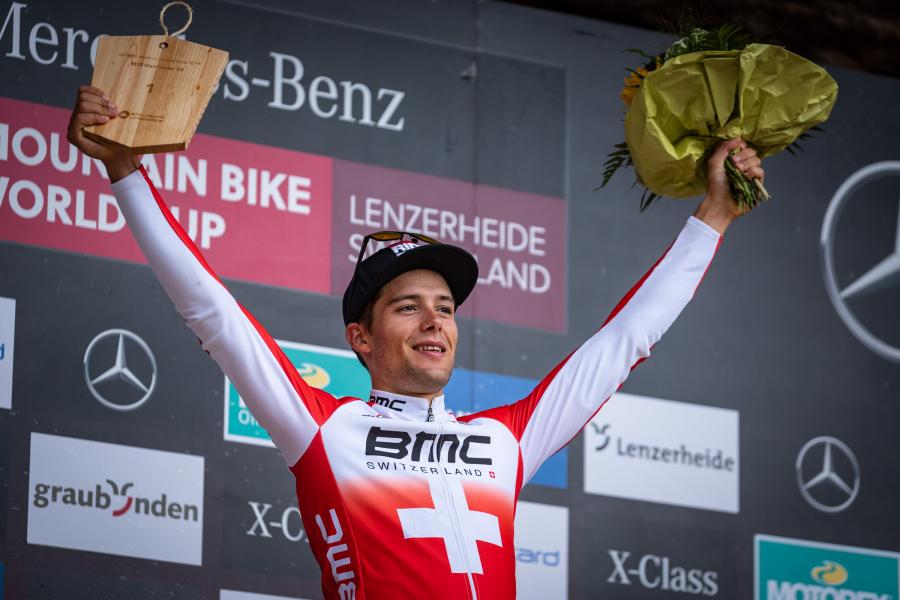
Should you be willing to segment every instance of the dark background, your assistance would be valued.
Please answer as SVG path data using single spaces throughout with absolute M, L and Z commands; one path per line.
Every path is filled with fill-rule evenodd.
M 0 242 L 0 295 L 17 299 L 16 346 L 13 409 L 0 414 L 0 529 L 6 593 L 13 598 L 92 598 L 107 597 L 217 598 L 220 587 L 318 598 L 318 571 L 303 542 L 249 537 L 244 532 L 254 523 L 248 501 L 271 503 L 273 519 L 295 503 L 292 479 L 276 451 L 222 441 L 222 376 L 175 313 L 148 267 Z M 833 116 L 800 156 L 779 155 L 765 164 L 773 201 L 735 224 L 693 302 L 622 391 L 731 408 L 741 412 L 741 512 L 735 515 L 583 494 L 581 438 L 570 445 L 567 490 L 527 486 L 522 499 L 570 507 L 570 597 L 657 598 L 677 594 L 607 584 L 609 547 L 668 556 L 679 563 L 719 572 L 720 598 L 751 598 L 755 532 L 900 551 L 900 442 L 895 434 L 900 415 L 900 367 L 875 355 L 851 336 L 825 295 L 818 240 L 824 213 L 836 189 L 851 173 L 873 162 L 898 159 L 900 81 L 888 77 L 829 67 L 841 90 Z M 568 218 L 568 331 L 554 334 L 484 321 L 462 321 L 459 366 L 537 379 L 599 326 L 608 311 L 667 246 L 696 202 L 663 200 L 643 215 L 629 174 L 618 174 L 607 188 L 597 192 L 605 154 L 623 138 L 618 90 L 632 60 L 622 48 L 662 49 L 674 41 L 671 35 L 498 2 L 321 1 L 205 2 L 197 2 L 189 39 L 226 48 L 236 57 L 270 71 L 267 54 L 271 50 L 302 56 L 309 78 L 319 73 L 408 90 L 406 131 L 388 132 L 267 108 L 265 95 L 254 90 L 242 104 L 214 98 L 199 131 L 373 164 L 565 197 Z M 203 568 L 26 545 L 29 437 L 33 431 L 202 455 L 207 459 Z M 160 385 L 147 405 L 132 413 L 112 413 L 90 397 L 80 369 L 85 347 L 97 332 L 113 326 L 135 331 L 156 351 Z M 277 338 L 343 348 L 338 298 L 228 281 L 231 290 Z M 853 448 L 862 470 L 862 491 L 849 509 L 831 516 L 812 509 L 798 493 L 793 463 L 805 441 L 832 434 Z M 892 250 L 898 219 L 898 180 L 873 185 L 863 200 L 848 207 L 839 232 L 841 281 L 851 281 Z M 38 21 L 120 34 L 156 32 L 156 7 L 142 4 L 117 12 L 102 2 L 31 2 L 25 12 L 26 26 Z M 91 71 L 83 56 L 79 72 L 9 58 L 7 37 L 0 46 L 0 79 L 4 96 L 66 107 Z M 900 345 L 900 297 L 895 289 L 853 305 L 884 339 Z M 832 22 L 825 5 L 805 22 Z M 475 80 L 460 75 L 473 62 L 478 64 Z M 824 26 L 801 29 L 817 40 Z M 871 69 L 897 75 L 891 65 Z M 741 24 L 747 6 L 732 15 Z

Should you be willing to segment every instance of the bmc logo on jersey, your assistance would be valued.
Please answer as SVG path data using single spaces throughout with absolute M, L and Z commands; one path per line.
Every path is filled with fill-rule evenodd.
M 31 435 L 27 543 L 195 565 L 202 565 L 203 497 L 204 461 L 202 457 L 37 433 Z
M 477 446 L 485 445 L 489 446 L 491 442 L 490 436 L 478 435 L 459 436 L 455 434 L 438 434 L 421 431 L 412 435 L 408 432 L 381 428 L 376 426 L 370 428 L 366 441 L 366 456 L 381 456 L 400 460 L 407 459 L 416 462 L 439 462 L 456 463 L 457 459 L 466 464 L 489 465 L 494 464 L 489 456 L 483 457 L 471 454 L 478 451 Z M 487 454 L 486 450 L 482 449 L 483 453 Z

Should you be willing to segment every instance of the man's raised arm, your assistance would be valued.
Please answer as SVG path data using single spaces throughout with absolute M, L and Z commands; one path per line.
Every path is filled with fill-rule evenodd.
M 84 136 L 84 126 L 107 122 L 117 114 L 116 108 L 101 90 L 82 85 L 68 128 L 68 140 L 87 155 L 102 161 L 107 169 L 118 204 L 133 235 L 176 309 L 200 340 L 204 348 L 233 382 L 256 419 L 267 430 L 289 465 L 293 465 L 305 451 L 327 413 L 332 410 L 336 401 L 326 393 L 307 386 L 269 334 L 230 294 L 173 216 L 141 166 L 139 158 L 119 149 L 96 143 Z
M 522 486 L 527 482 L 543 462 L 573 438 L 621 385 L 635 366 L 649 356 L 653 346 L 672 324 L 690 300 L 710 265 L 725 230 L 740 214 L 730 195 L 723 162 L 730 158 L 746 176 L 762 179 L 764 175 L 755 152 L 738 139 L 721 144 L 709 160 L 707 195 L 667 251 L 620 301 L 597 332 L 564 360 L 525 398 L 515 403 L 460 419 L 465 421 L 487 416 L 504 422 L 519 440 L 522 458 Z

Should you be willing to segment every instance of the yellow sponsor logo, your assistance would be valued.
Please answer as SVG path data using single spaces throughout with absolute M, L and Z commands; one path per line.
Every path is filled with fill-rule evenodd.
M 320 389 L 324 389 L 330 384 L 330 376 L 327 371 L 318 365 L 312 363 L 304 362 L 298 366 L 298 372 L 305 382 L 311 386 Z
M 812 568 L 811 575 L 816 582 L 828 585 L 840 585 L 846 582 L 848 578 L 848 572 L 843 566 L 837 563 L 825 560 L 822 565 Z

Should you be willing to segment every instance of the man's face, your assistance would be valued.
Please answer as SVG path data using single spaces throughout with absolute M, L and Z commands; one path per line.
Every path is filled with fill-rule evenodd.
M 454 301 L 444 277 L 433 271 L 420 269 L 409 271 L 396 277 L 383 287 L 372 308 L 373 317 L 371 331 L 359 325 L 359 337 L 364 343 L 354 349 L 361 353 L 366 362 L 375 388 L 407 395 L 428 396 L 440 394 L 449 379 L 454 363 L 458 333 L 455 317 Z M 353 345 L 352 323 L 347 333 Z

